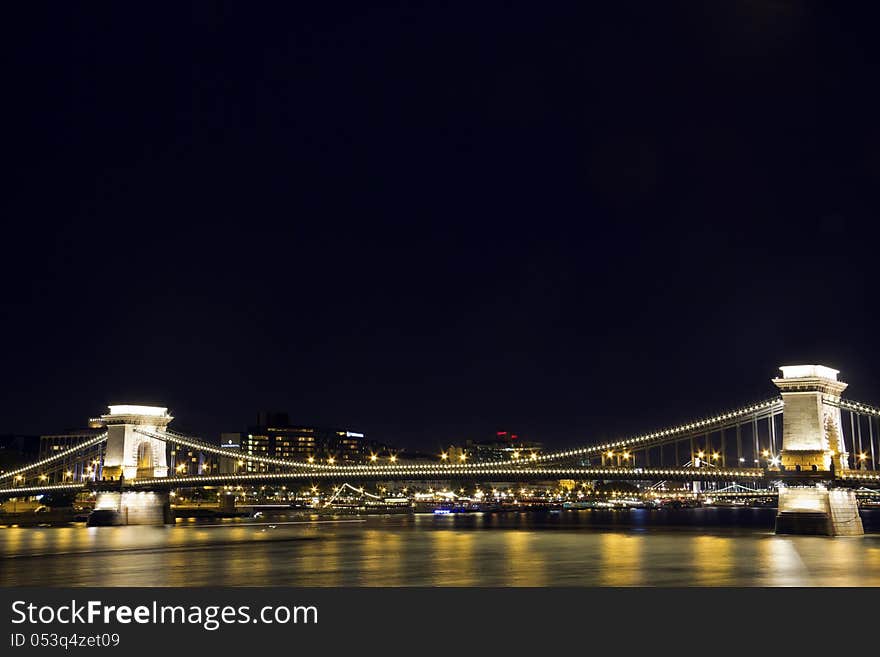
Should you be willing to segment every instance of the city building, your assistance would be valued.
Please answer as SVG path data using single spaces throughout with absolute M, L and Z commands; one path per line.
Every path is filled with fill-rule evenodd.
M 278 469 L 254 460 L 260 457 L 268 457 L 289 460 L 326 463 L 367 463 L 390 455 L 394 452 L 387 446 L 368 439 L 363 432 L 337 428 L 325 428 L 291 423 L 287 412 L 259 412 L 256 424 L 250 426 L 245 434 L 222 434 L 221 439 L 238 436 L 240 450 L 251 459 L 246 459 L 247 471 L 261 471 Z
M 441 458 L 450 462 L 502 462 L 520 459 L 529 459 L 537 456 L 543 448 L 542 443 L 524 440 L 518 433 L 507 431 L 497 431 L 494 438 L 480 441 L 475 441 L 469 439 L 458 445 L 451 445 L 442 451 Z
M 238 432 L 222 432 L 220 438 L 220 447 L 225 450 L 240 452 L 246 438 L 244 433 Z M 224 457 L 219 458 L 218 466 L 219 474 L 233 474 L 237 472 L 241 469 L 239 465 L 240 460 L 236 458 Z

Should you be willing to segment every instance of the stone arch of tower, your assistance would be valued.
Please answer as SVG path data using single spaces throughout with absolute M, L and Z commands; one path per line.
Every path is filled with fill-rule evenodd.
M 145 476 L 152 477 L 156 460 L 155 447 L 152 440 L 146 439 L 135 445 L 134 449 L 135 453 L 134 455 L 137 468 L 137 477 Z

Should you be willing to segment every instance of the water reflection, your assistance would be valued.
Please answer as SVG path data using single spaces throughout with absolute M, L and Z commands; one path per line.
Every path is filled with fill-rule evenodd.
M 422 582 L 417 572 L 409 573 L 420 584 L 425 583 L 436 586 L 471 586 L 475 585 L 477 574 L 475 561 L 478 557 L 474 553 L 473 535 L 466 532 L 457 532 L 452 529 L 445 529 L 429 532 L 429 552 L 423 555 L 424 566 L 428 568 L 429 578 L 427 582 Z M 416 554 L 420 554 L 419 546 L 415 546 Z M 411 568 L 416 565 L 412 563 Z
M 505 532 L 505 540 L 504 561 L 506 568 L 506 572 L 510 585 L 521 586 L 547 586 L 547 579 L 546 570 L 548 565 L 545 559 L 538 560 L 533 558 L 534 554 L 538 552 L 536 536 L 534 532 L 521 531 Z
M 600 535 L 600 553 L 602 561 L 599 568 L 599 584 L 610 586 L 636 586 L 641 583 L 643 564 L 641 560 L 642 556 L 641 543 L 643 536 L 609 532 Z
M 298 568 L 300 575 L 310 580 L 310 585 L 331 587 L 341 585 L 340 578 L 341 574 L 338 553 L 339 545 L 329 546 L 317 541 L 308 541 L 295 547 L 296 551 L 294 556 L 292 547 L 284 554 L 283 559 L 293 567 Z M 286 581 L 277 584 L 294 584 L 289 577 Z
M 172 527 L 129 527 L 85 528 L 80 526 L 0 529 L 0 586 L 73 586 L 262 586 L 271 585 L 326 586 L 825 586 L 880 585 L 880 534 L 851 538 L 775 536 L 766 529 L 767 518 L 759 513 L 750 526 L 736 528 L 671 525 L 669 515 L 574 512 L 558 514 L 474 514 L 440 517 L 426 515 L 349 518 L 311 523 L 306 517 L 290 524 L 271 520 L 262 524 L 246 521 L 180 523 Z
M 405 553 L 403 549 L 403 542 L 399 533 L 393 530 L 385 531 L 378 529 L 372 529 L 367 532 L 365 539 L 362 543 L 362 555 L 361 580 L 357 585 L 364 585 L 373 582 L 381 582 L 381 586 L 397 586 L 406 584 L 404 577 L 406 568 L 406 564 L 403 560 Z
M 730 576 L 735 565 L 735 560 L 732 553 L 733 541 L 727 537 L 706 535 L 693 537 L 692 546 L 692 558 L 691 571 L 694 585 L 707 586 L 733 585 Z

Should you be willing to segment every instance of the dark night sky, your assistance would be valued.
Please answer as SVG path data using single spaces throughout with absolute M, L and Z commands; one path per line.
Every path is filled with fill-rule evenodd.
M 190 9 L 112 3 L 50 4 L 4 19 L 3 51 L 2 330 L 0 432 L 50 432 L 81 424 L 112 402 L 162 402 L 177 416 L 177 428 L 206 435 L 241 429 L 263 408 L 286 409 L 297 422 L 358 427 L 374 437 L 412 448 L 487 436 L 502 427 L 558 447 L 658 426 L 769 396 L 780 363 L 817 362 L 840 368 L 854 399 L 880 402 L 880 356 L 877 351 L 880 153 L 875 17 L 792 2 L 731 3 L 408 3 L 398 6 L 199 3 Z

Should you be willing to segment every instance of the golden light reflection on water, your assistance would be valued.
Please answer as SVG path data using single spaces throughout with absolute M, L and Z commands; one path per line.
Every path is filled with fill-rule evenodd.
M 766 586 L 800 586 L 809 584 L 805 568 L 792 539 L 782 536 L 768 536 L 759 541 L 757 553 L 756 564 L 760 584 Z
M 532 532 L 520 531 L 505 532 L 504 551 L 504 564 L 509 583 L 516 586 L 547 586 L 546 570 L 547 566 L 546 556 L 535 548 L 535 536 Z
M 341 557 L 346 547 L 338 541 L 329 542 L 321 541 L 304 541 L 296 546 L 297 551 L 296 555 L 295 566 L 309 585 L 320 586 L 342 586 Z M 294 581 L 285 581 L 284 584 L 292 584 Z
M 437 586 L 473 586 L 479 584 L 478 569 L 489 565 L 484 563 L 478 563 L 479 559 L 475 553 L 476 547 L 475 533 L 470 531 L 457 531 L 450 529 L 443 529 L 429 532 L 431 544 L 430 567 L 430 583 Z
M 876 586 L 880 585 L 880 545 L 872 545 L 866 550 L 865 557 L 865 567 L 866 571 L 873 574 L 873 578 L 872 585 Z
M 604 530 L 567 524 L 564 531 L 533 524 L 531 519 L 491 517 L 370 518 L 367 522 L 299 524 L 274 528 L 250 523 L 222 523 L 222 527 L 195 524 L 173 527 L 106 527 L 9 528 L 0 531 L 0 585 L 74 586 L 93 585 L 126 586 L 292 585 L 309 586 L 550 586 L 555 585 L 604 586 L 805 586 L 880 585 L 880 535 L 846 538 L 776 536 L 765 532 L 742 533 Z
M 0 535 L 4 539 L 2 543 L 4 554 L 14 555 L 23 554 L 22 545 L 24 538 L 27 535 L 25 533 L 16 528 L 5 528 L 0 530 Z
M 360 568 L 362 585 L 397 586 L 405 584 L 405 569 L 406 565 L 403 558 L 401 537 L 398 533 L 380 530 L 367 530 L 362 543 Z
M 864 541 L 872 540 L 860 537 L 839 537 L 823 540 L 814 538 L 802 549 L 811 551 L 810 556 L 816 555 L 816 560 L 824 557 L 827 561 L 829 567 L 815 572 L 811 567 L 812 584 L 823 586 L 844 586 L 877 585 L 878 579 L 877 572 L 871 568 L 870 550 L 865 549 Z
M 55 542 L 59 551 L 68 551 L 75 548 L 78 537 L 82 535 L 81 528 L 69 527 L 58 528 Z
M 717 586 L 730 585 L 736 557 L 733 553 L 733 543 L 728 537 L 708 536 L 694 536 L 693 543 L 691 570 L 694 585 L 703 586 Z
M 606 586 L 637 586 L 643 583 L 643 564 L 641 560 L 644 537 L 640 535 L 631 535 L 623 533 L 607 532 L 600 535 L 599 544 L 599 552 L 601 559 L 601 565 L 599 571 L 599 584 Z

